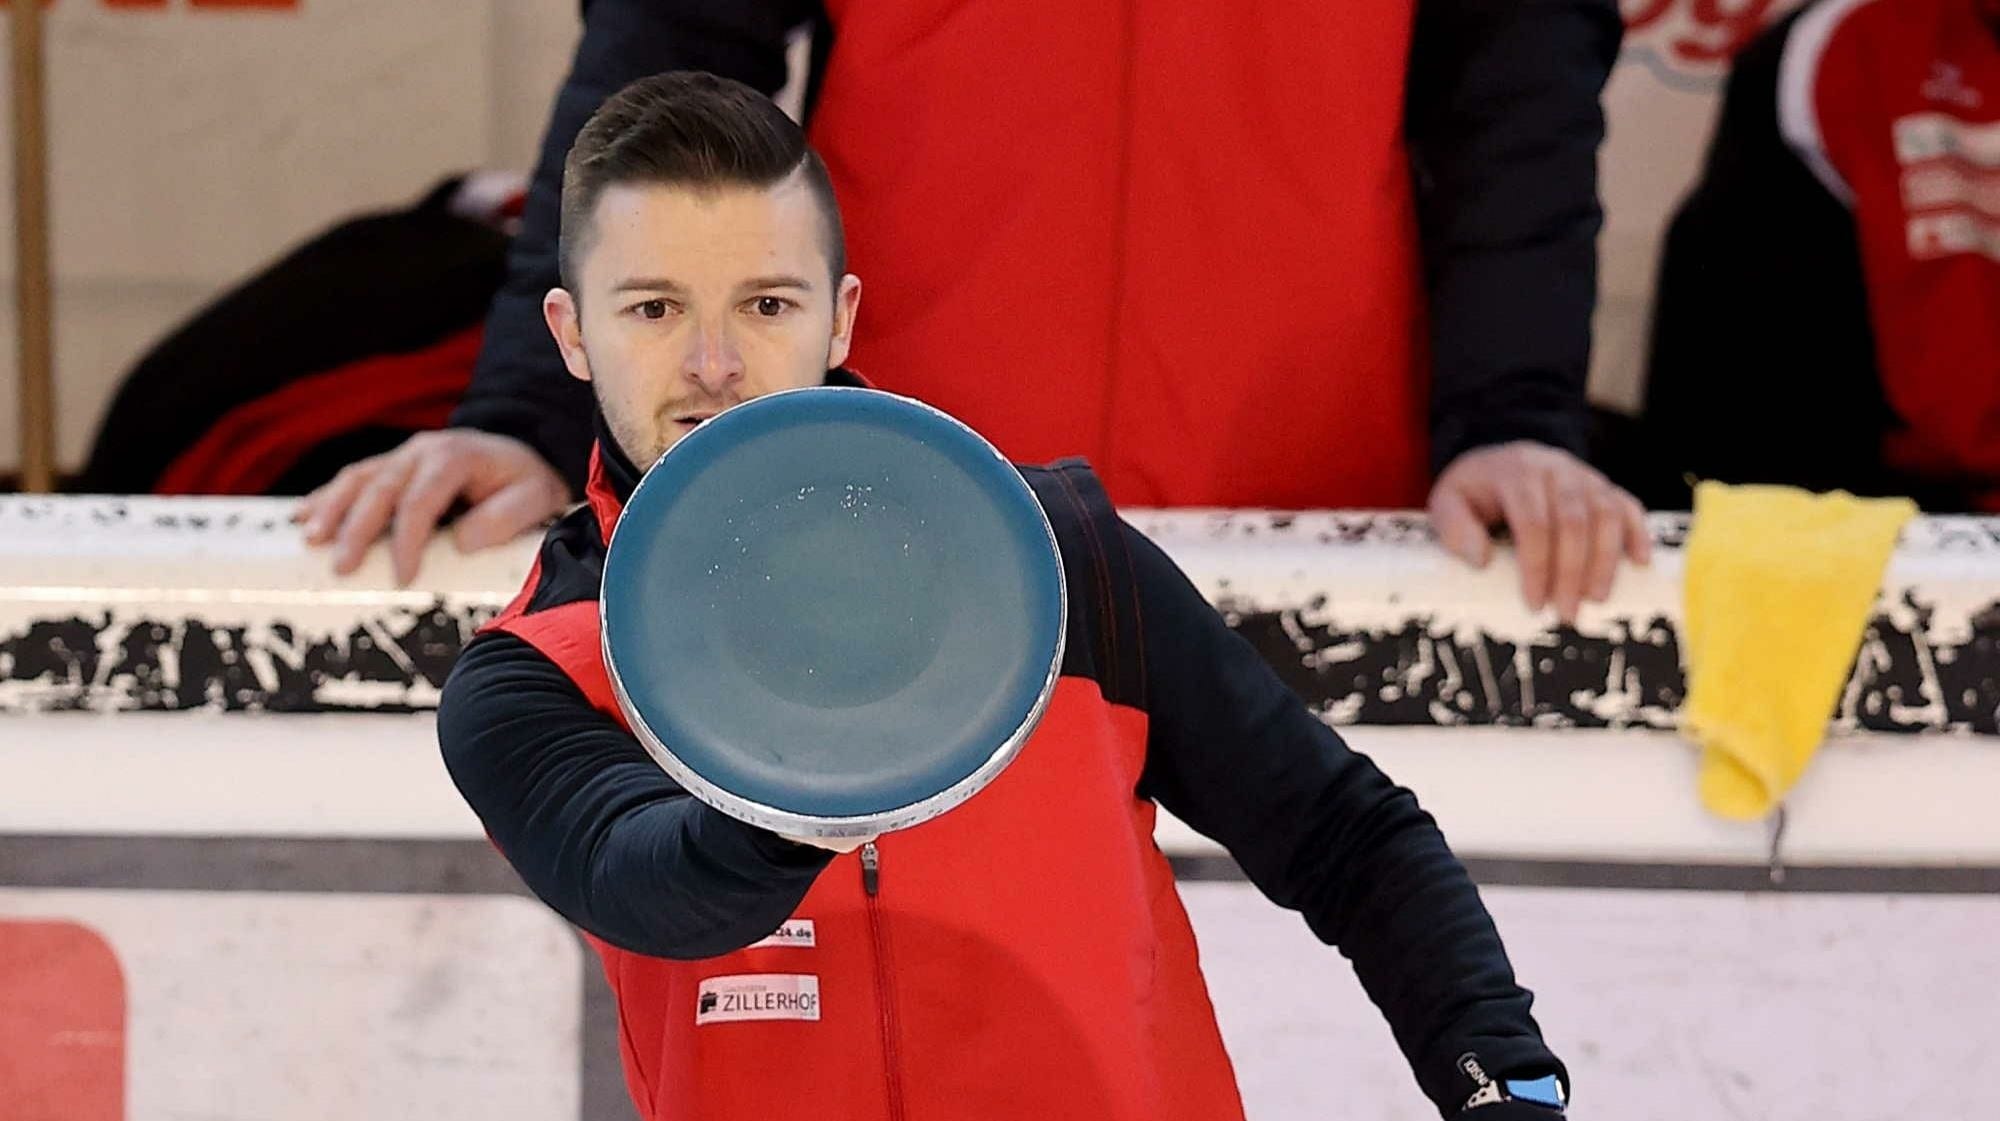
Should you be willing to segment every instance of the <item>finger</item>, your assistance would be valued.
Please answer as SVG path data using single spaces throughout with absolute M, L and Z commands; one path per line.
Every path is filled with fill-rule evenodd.
M 376 460 L 365 460 L 342 469 L 334 478 L 307 497 L 301 508 L 304 515 L 304 537 L 309 544 L 319 546 L 328 543 L 344 518 L 355 497 L 380 468 Z
M 1551 550 L 1551 529 L 1546 486 L 1541 477 L 1511 480 L 1501 486 L 1499 495 L 1502 511 L 1512 537 L 1521 579 L 1522 594 L 1530 611 L 1541 611 L 1547 602 L 1549 593 Z
M 464 487 L 470 472 L 470 465 L 466 457 L 439 451 L 425 457 L 403 488 L 395 509 L 390 539 L 392 565 L 398 585 L 406 586 L 416 577 L 424 549 L 445 512 Z
M 1575 622 L 1586 588 L 1586 580 L 1594 538 L 1591 495 L 1584 485 L 1552 475 L 1549 482 L 1552 522 L 1552 571 L 1550 595 L 1559 616 L 1566 624 Z
M 461 551 L 470 552 L 501 545 L 535 528 L 564 509 L 568 499 L 566 488 L 545 479 L 530 476 L 511 483 L 474 506 L 458 519 L 453 528 L 454 545 Z
M 1643 566 L 1650 564 L 1652 548 L 1652 537 L 1645 510 L 1636 498 L 1622 490 L 1618 490 L 1618 501 L 1621 521 L 1625 527 L 1625 553 L 1634 563 Z
M 876 841 L 879 835 L 851 838 L 811 838 L 780 834 L 782 838 L 794 844 L 821 849 L 841 854 L 850 853 Z
M 1486 523 L 1476 514 L 1462 484 L 1444 484 L 1434 488 L 1428 507 L 1433 526 L 1443 547 L 1449 552 L 1474 567 L 1482 569 L 1490 562 L 1491 540 Z
M 1625 511 L 1615 491 L 1607 489 L 1597 493 L 1592 502 L 1592 543 L 1586 580 L 1586 598 L 1592 602 L 1603 602 L 1609 598 L 1614 585 L 1618 567 L 1624 555 L 1629 529 Z
M 386 465 L 355 499 L 341 523 L 337 537 L 334 568 L 337 573 L 344 575 L 354 572 L 367 551 L 386 529 L 404 485 L 414 466 L 414 461 Z

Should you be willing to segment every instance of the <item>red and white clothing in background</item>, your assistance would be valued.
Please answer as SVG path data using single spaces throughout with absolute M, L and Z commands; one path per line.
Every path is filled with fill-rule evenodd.
M 1650 478 L 1633 488 L 1652 504 L 1684 502 L 1685 476 L 1912 495 L 1929 509 L 2000 511 L 2000 7 L 1989 0 L 1824 0 L 1777 24 L 1738 55 L 1703 175 L 1667 233 L 1657 291 L 1643 431 Z

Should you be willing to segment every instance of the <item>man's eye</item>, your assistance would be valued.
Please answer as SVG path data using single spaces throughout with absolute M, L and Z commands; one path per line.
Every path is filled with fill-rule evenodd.
M 665 318 L 668 312 L 668 306 L 665 300 L 655 299 L 641 302 L 635 306 L 635 310 L 644 318 L 655 320 Z
M 754 302 L 753 306 L 757 314 L 764 317 L 775 317 L 782 314 L 792 306 L 792 302 L 778 297 L 766 296 L 758 299 Z

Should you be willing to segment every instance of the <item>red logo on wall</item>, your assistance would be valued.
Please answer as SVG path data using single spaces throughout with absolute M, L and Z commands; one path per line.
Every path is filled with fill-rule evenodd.
M 1795 7 L 1801 0 L 1620 0 L 1626 24 L 1625 57 L 1648 67 L 1667 85 L 1692 91 L 1707 91 L 1716 88 L 1731 59 L 1760 32 Z
M 124 977 L 114 951 L 99 934 L 75 922 L 0 920 L 0 1053 L 0 1115 L 11 1121 L 122 1121 L 124 1116 L 126 1012 Z

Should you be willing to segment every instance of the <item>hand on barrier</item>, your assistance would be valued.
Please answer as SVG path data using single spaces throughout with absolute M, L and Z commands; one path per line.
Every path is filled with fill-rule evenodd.
M 849 838 L 807 838 L 780 834 L 783 839 L 802 846 L 812 847 L 843 854 L 853 852 L 879 839 L 879 834 Z
M 1439 477 L 1430 496 L 1429 511 L 1444 548 L 1476 567 L 1483 568 L 1492 558 L 1491 527 L 1503 524 L 1511 534 L 1520 569 L 1523 595 L 1531 611 L 1553 605 L 1564 622 L 1574 622 L 1582 602 L 1601 602 L 1609 597 L 1621 558 L 1642 565 L 1649 563 L 1651 543 L 1643 509 L 1636 499 L 1579 458 L 1560 449 L 1526 440 L 1470 450 L 1453 461 Z
M 566 482 L 528 445 L 513 438 L 470 429 L 448 429 L 416 434 L 395 450 L 354 463 L 302 501 L 292 520 L 303 524 L 306 540 L 313 546 L 334 545 L 334 570 L 342 575 L 355 571 L 372 543 L 389 530 L 391 559 L 398 584 L 407 585 L 416 577 L 425 545 L 453 504 L 461 499 L 470 506 L 453 527 L 454 544 L 462 553 L 500 545 L 560 514 L 572 501 Z

